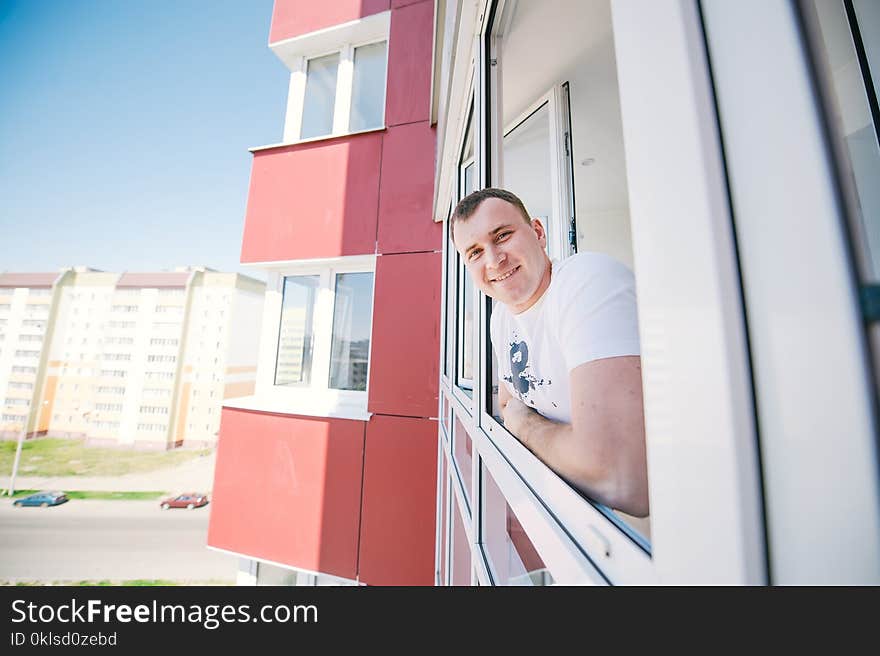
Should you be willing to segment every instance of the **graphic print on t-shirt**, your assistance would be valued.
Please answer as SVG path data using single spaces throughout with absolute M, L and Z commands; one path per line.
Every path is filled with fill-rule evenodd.
M 511 384 L 524 402 L 531 405 L 535 405 L 534 401 L 528 398 L 528 393 L 539 385 L 551 385 L 551 380 L 538 379 L 532 373 L 532 368 L 529 363 L 529 348 L 525 341 L 514 342 L 509 343 L 509 355 L 511 376 L 505 376 L 504 379 Z

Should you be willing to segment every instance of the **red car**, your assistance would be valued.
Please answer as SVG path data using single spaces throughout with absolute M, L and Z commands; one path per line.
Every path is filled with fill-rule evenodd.
M 208 496 L 198 493 L 185 493 L 163 499 L 160 503 L 161 509 L 166 510 L 170 508 L 181 508 L 192 509 L 206 505 L 208 502 Z

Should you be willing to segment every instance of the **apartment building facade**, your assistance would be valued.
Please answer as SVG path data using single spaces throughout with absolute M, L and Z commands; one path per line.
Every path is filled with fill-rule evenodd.
M 429 121 L 433 3 L 428 0 L 313 3 L 301 0 L 275 2 L 268 45 L 290 72 L 289 93 L 281 143 L 254 148 L 241 258 L 242 263 L 267 271 L 268 279 L 255 394 L 224 405 L 215 472 L 208 546 L 241 556 L 241 580 L 248 583 L 431 584 L 434 578 L 438 366 L 441 257 L 441 227 L 431 216 L 435 132 Z M 274 500 L 267 504 L 252 504 L 254 498 Z
M 256 360 L 256 336 L 259 332 L 264 284 L 248 277 L 197 267 L 183 267 L 173 272 L 137 273 L 110 273 L 76 266 L 56 274 L 0 274 L 0 297 L 10 300 L 0 359 L 0 386 L 6 387 L 4 421 L 0 428 L 6 438 L 15 437 L 23 430 L 29 435 L 87 438 L 88 443 L 150 449 L 216 445 L 221 399 L 249 394 L 253 389 Z
M 269 45 L 292 70 L 284 144 L 256 150 L 242 258 L 278 273 L 270 280 L 256 397 L 249 408 L 224 407 L 209 545 L 242 555 L 242 583 L 386 583 L 454 585 L 638 584 L 863 584 L 880 582 L 880 447 L 878 423 L 880 220 L 879 84 L 880 12 L 867 0 L 768 2 L 577 0 L 459 0 L 314 3 L 276 0 Z M 609 255 L 634 270 L 638 303 L 650 516 L 635 518 L 590 499 L 550 469 L 505 428 L 498 409 L 498 367 L 488 334 L 493 302 L 475 287 L 450 240 L 448 218 L 456 202 L 470 191 L 491 186 L 509 188 L 547 228 L 549 256 L 558 261 L 585 250 Z M 341 272 L 375 271 L 365 416 L 340 413 L 345 397 L 286 389 L 291 379 L 302 384 L 306 362 L 330 390 L 336 276 Z M 385 39 L 388 56 L 384 119 L 371 137 L 350 133 L 359 47 Z M 442 227 L 442 273 L 404 261 L 434 261 L 435 241 L 416 242 L 427 254 L 396 255 L 389 247 Z M 256 511 L 232 500 L 258 472 L 273 503 Z M 431 155 L 430 215 L 401 195 L 418 185 L 426 152 Z M 406 429 L 431 423 L 437 417 L 433 460 Z M 378 227 L 357 210 L 378 205 Z M 427 520 L 435 527 L 429 548 L 419 531 Z M 307 173 L 320 168 L 334 183 L 316 183 Z M 426 344 L 437 375 L 421 368 Z M 424 549 L 431 551 L 433 575 L 424 577 Z M 436 146 L 417 137 L 436 125 Z M 437 482 L 425 508 L 425 481 Z M 420 304 L 439 293 L 436 307 Z M 388 11 L 390 29 L 377 27 Z

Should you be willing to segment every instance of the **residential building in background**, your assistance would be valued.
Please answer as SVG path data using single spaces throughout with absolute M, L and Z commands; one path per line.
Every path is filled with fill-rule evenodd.
M 172 272 L 110 273 L 77 266 L 57 273 L 0 274 L 0 393 L 4 394 L 4 412 L 0 430 L 5 438 L 16 437 L 24 429 L 28 435 L 87 438 L 88 443 L 149 449 L 165 449 L 180 446 L 214 446 L 219 425 L 220 404 L 224 398 L 247 395 L 253 392 L 264 283 L 239 274 L 218 272 L 202 267 L 182 267 Z
M 323 3 L 275 0 L 268 44 L 291 71 L 283 144 L 255 149 L 241 259 L 270 272 L 255 396 L 223 407 L 208 545 L 241 556 L 241 583 L 504 585 L 587 584 L 880 584 L 880 473 L 878 405 L 880 294 L 880 103 L 880 10 L 869 0 L 782 2 L 632 2 L 628 0 L 381 0 Z M 633 518 L 588 498 L 549 469 L 504 428 L 497 402 L 498 370 L 490 344 L 491 301 L 474 286 L 450 240 L 448 218 L 456 202 L 470 191 L 493 186 L 511 189 L 546 226 L 548 253 L 557 261 L 584 250 L 607 254 L 634 269 L 638 302 L 651 516 Z M 364 350 L 368 354 L 366 386 L 360 374 Z

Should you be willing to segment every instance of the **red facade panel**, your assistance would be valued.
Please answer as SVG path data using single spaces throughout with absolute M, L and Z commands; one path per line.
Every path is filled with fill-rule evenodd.
M 245 263 L 369 254 L 375 252 L 382 133 L 371 133 L 257 151 L 254 158 L 245 221 L 241 259 Z
M 438 413 L 439 347 L 439 326 L 442 253 L 411 253 L 377 257 L 375 283 L 368 406 L 369 412 L 414 417 L 436 417 Z
M 352 579 L 356 577 L 365 423 L 356 421 L 286 416 L 224 408 L 218 445 L 208 538 L 208 545 L 246 555 Z
M 437 422 L 432 420 L 374 415 L 367 425 L 364 470 L 364 498 L 362 512 L 359 581 L 372 585 L 433 585 L 434 569 L 437 459 Z
M 388 128 L 383 141 L 381 185 L 379 199 L 378 249 L 381 254 L 441 249 L 442 226 L 432 220 L 432 209 L 436 132 L 427 121 Z
M 317 2 L 313 0 L 275 0 L 269 38 L 269 44 L 280 41 L 384 11 L 390 9 L 389 0 L 333 0 L 329 2 Z
M 430 98 L 433 31 L 433 3 L 427 0 L 392 10 L 390 31 L 388 65 L 388 77 L 385 120 L 387 126 L 430 120 Z

